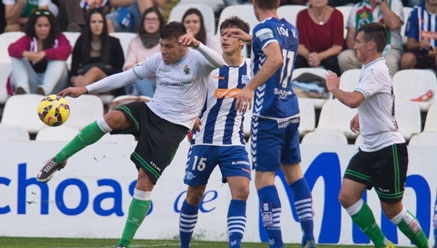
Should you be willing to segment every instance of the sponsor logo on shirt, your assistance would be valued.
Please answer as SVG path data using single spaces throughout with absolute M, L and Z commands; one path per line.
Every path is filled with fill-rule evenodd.
M 292 93 L 290 90 L 281 90 L 277 88 L 274 89 L 274 94 L 278 96 L 279 96 L 280 99 L 284 99 L 288 96 L 293 94 Z
M 274 34 L 272 30 L 267 28 L 262 28 L 264 29 L 261 29 L 255 33 L 255 35 L 261 42 L 267 39 L 269 39 L 274 38 Z
M 193 82 L 189 81 L 187 82 L 159 82 L 160 85 L 165 86 L 170 86 L 179 87 L 184 86 L 188 84 L 190 84 Z
M 215 90 L 214 95 L 217 98 L 222 99 L 220 98 L 231 97 L 236 98 L 238 95 L 240 91 L 240 89 L 236 88 L 229 88 L 231 89 L 225 88 L 219 88 Z

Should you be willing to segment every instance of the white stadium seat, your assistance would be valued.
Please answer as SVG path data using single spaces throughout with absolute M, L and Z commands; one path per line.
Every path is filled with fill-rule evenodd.
M 4 104 L 9 96 L 7 95 L 6 86 L 7 80 L 11 72 L 11 63 L 9 62 L 0 62 L 0 104 Z
M 338 144 L 347 145 L 348 141 L 345 135 L 342 133 L 338 131 L 319 131 L 315 130 L 317 131 L 307 133 L 303 138 L 301 144 Z
M 310 67 L 306 68 L 297 68 L 293 70 L 292 79 L 294 79 L 304 73 L 310 73 L 314 74 L 323 78 L 325 78 L 328 71 L 326 69 L 319 67 L 314 68 Z M 324 104 L 328 99 L 307 98 L 306 98 L 304 99 L 308 99 L 313 105 L 315 109 L 321 109 Z M 329 93 L 329 99 L 332 99 L 332 95 L 333 94 Z
M 435 73 L 429 70 L 419 69 L 404 69 L 406 70 L 401 70 L 395 73 L 393 77 L 393 88 L 394 94 L 397 100 L 410 100 L 418 97 L 424 94 L 429 91 L 431 91 L 433 95 L 436 94 L 437 81 Z M 430 106 L 434 101 L 434 96 L 432 96 L 429 100 L 421 102 L 415 102 L 419 107 L 421 111 L 427 111 Z
M 342 13 L 343 17 L 343 23 L 344 33 L 344 37 L 345 39 L 347 35 L 347 31 L 346 26 L 348 18 L 353 7 L 352 5 L 343 5 L 345 6 L 340 6 L 334 7 Z
M 410 101 L 402 100 L 397 100 L 395 103 L 395 116 L 399 129 L 399 130 L 406 140 L 409 141 L 412 136 L 421 132 L 421 116 L 419 108 L 417 105 Z
M 126 57 L 130 41 L 137 35 L 136 33 L 124 32 L 113 32 L 109 34 L 112 36 L 118 38 L 122 47 L 125 58 Z
M 409 142 L 409 146 L 437 146 L 437 132 L 423 132 L 412 136 L 412 137 Z
M 342 73 L 340 79 L 340 89 L 344 91 L 351 92 L 354 90 L 359 80 L 360 72 L 361 74 L 361 69 L 349 69 Z
M 299 132 L 300 136 L 302 136 L 314 130 L 315 128 L 315 122 L 316 116 L 315 109 L 312 103 L 308 99 L 302 98 L 298 98 L 299 107 L 300 111 L 300 119 Z
M 10 63 L 11 61 L 8 51 L 9 43 L 10 45 L 13 41 L 14 42 L 20 38 L 25 35 L 24 32 L 7 32 L 0 34 L 0 62 L 5 62 Z
M 259 22 L 256 17 L 253 10 L 253 6 L 248 4 L 242 4 L 240 5 L 234 5 L 225 7 L 222 11 L 219 18 L 218 27 L 221 26 L 220 25 L 226 18 L 234 16 L 238 16 L 239 17 L 250 25 L 250 30 L 252 31 L 253 29 Z M 216 30 L 216 34 L 219 35 L 219 30 L 218 28 Z
M 434 102 L 430 107 L 427 112 L 424 128 L 423 132 L 437 132 L 437 102 Z
M 281 5 L 277 10 L 277 14 L 280 18 L 284 18 L 289 22 L 294 25 L 296 25 L 297 16 L 300 11 L 307 8 L 305 5 Z
M 36 141 L 69 141 L 76 136 L 79 132 L 76 128 L 62 125 L 61 126 L 55 127 L 46 127 L 40 130 L 37 134 L 35 138 Z
M 1 123 L 2 125 L 15 126 L 23 128 L 30 133 L 36 133 L 40 130 L 45 127 L 45 124 L 39 119 L 37 110 L 39 103 L 43 98 L 43 96 L 34 94 L 26 94 L 22 95 L 16 95 L 9 97 L 5 104 L 2 118 Z
M 29 133 L 24 128 L 16 126 L 12 126 L 0 125 L 0 141 L 4 142 L 5 141 L 28 141 L 30 140 Z
M 322 108 L 320 113 L 319 120 L 316 131 L 338 131 L 344 134 L 348 138 L 354 138 L 358 135 L 350 130 L 350 122 L 357 112 L 357 110 L 348 107 L 336 99 L 332 99 L 326 101 Z
M 70 108 L 70 114 L 68 120 L 62 125 L 73 127 L 80 130 L 87 125 L 103 115 L 104 113 L 104 106 L 102 100 L 97 96 L 88 94 L 84 94 L 77 98 L 65 97 L 68 103 Z

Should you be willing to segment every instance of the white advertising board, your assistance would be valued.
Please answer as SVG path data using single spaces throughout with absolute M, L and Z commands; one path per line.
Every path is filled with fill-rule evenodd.
M 60 142 L 0 142 L 0 236 L 104 238 L 119 238 L 123 228 L 137 174 L 136 168 L 129 158 L 135 144 L 118 144 L 98 143 L 84 149 L 69 159 L 66 167 L 55 175 L 48 184 L 37 183 L 35 177 L 44 162 L 55 154 L 66 143 Z M 318 242 L 334 244 L 370 244 L 369 240 L 353 225 L 349 216 L 341 207 L 337 198 L 343 174 L 350 158 L 356 150 L 356 146 L 334 145 L 301 145 L 302 167 L 312 192 L 314 207 L 315 232 Z M 139 239 L 177 239 L 179 212 L 185 193 L 186 187 L 183 182 L 188 143 L 183 141 L 171 165 L 167 168 L 157 184 L 152 194 L 153 206 L 135 237 Z M 432 244 L 432 218 L 436 184 L 437 147 L 409 147 L 410 161 L 404 204 L 412 212 L 416 214 Z M 230 198 L 228 186 L 221 183 L 220 171 L 216 169 L 211 177 L 200 208 L 199 219 L 193 236 L 203 240 L 227 240 L 226 223 L 227 210 Z M 293 196 L 283 182 L 280 174 L 276 181 L 282 204 L 281 222 L 284 241 L 288 243 L 299 243 L 301 238 L 300 226 L 292 202 Z M 259 222 L 258 199 L 253 183 L 247 207 L 247 224 L 244 241 L 251 242 L 265 241 L 265 234 Z M 409 241 L 382 215 L 376 194 L 373 190 L 366 193 L 366 198 L 387 237 L 395 243 L 402 245 L 410 245 Z

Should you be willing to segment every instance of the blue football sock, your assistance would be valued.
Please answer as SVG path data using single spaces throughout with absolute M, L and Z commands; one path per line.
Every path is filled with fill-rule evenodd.
M 192 206 L 185 200 L 183 203 L 181 210 L 180 217 L 179 229 L 180 231 L 180 240 L 181 248 L 189 248 L 192 235 L 197 222 L 198 215 L 198 211 L 199 207 L 197 206 Z
M 258 190 L 258 194 L 260 205 L 260 211 L 263 224 L 266 229 L 269 240 L 269 248 L 282 248 L 283 244 L 281 232 L 280 221 L 281 205 L 276 187 L 273 185 L 262 188 Z
M 246 201 L 238 200 L 231 200 L 228 211 L 227 221 L 229 236 L 229 248 L 241 248 L 241 241 L 243 237 L 245 229 L 246 223 Z
M 303 177 L 302 179 L 296 181 L 290 185 L 291 190 L 293 191 L 294 197 L 295 202 L 294 202 L 296 210 L 297 211 L 303 233 L 302 244 L 303 244 L 308 240 L 314 240 L 313 229 L 313 217 L 312 200 L 311 193 L 306 181 Z

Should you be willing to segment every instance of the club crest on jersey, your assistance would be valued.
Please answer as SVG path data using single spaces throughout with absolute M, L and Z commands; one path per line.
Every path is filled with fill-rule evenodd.
M 241 79 L 241 83 L 244 85 L 248 85 L 247 84 L 250 80 L 249 76 L 245 75 L 242 75 Z
M 190 69 L 188 65 L 185 65 L 184 68 L 184 72 L 186 75 L 190 74 Z

